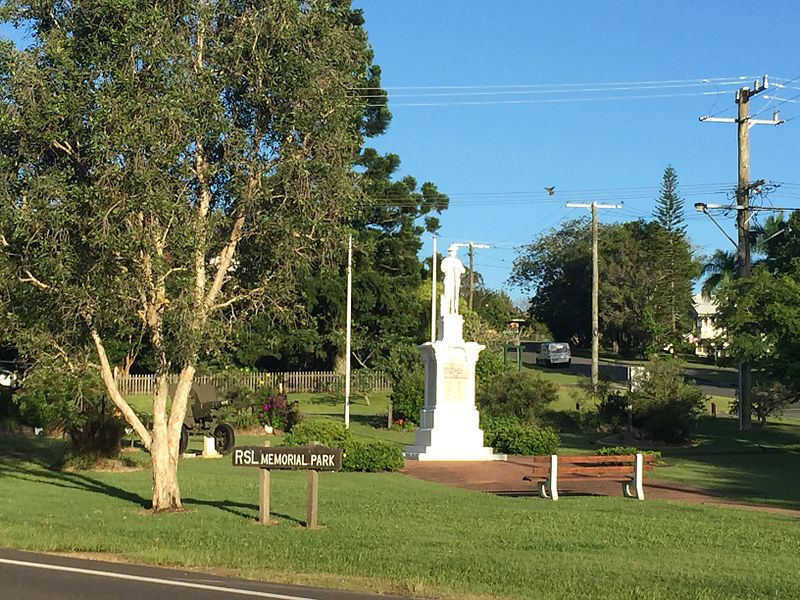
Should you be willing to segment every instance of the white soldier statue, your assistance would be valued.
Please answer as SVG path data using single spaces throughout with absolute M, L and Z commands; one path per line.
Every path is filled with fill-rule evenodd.
M 440 268 L 444 276 L 444 292 L 442 296 L 441 309 L 441 315 L 449 314 L 454 315 L 459 314 L 459 294 L 461 277 L 466 271 L 465 267 L 457 256 L 458 248 L 455 244 L 451 244 L 448 249 L 448 255 L 441 262 Z

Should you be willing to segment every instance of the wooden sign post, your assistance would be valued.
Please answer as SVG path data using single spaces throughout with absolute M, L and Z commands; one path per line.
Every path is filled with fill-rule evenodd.
M 258 523 L 263 524 L 270 524 L 270 469 L 291 470 L 308 470 L 308 498 L 306 528 L 317 528 L 318 502 L 318 471 L 340 471 L 342 461 L 342 449 L 311 445 L 307 446 L 283 447 L 270 448 L 269 441 L 265 441 L 263 447 L 252 446 L 235 447 L 231 453 L 233 466 L 256 467 L 260 468 L 259 489 L 259 514 Z

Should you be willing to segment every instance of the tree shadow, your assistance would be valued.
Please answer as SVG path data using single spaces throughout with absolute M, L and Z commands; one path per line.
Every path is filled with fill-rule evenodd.
M 373 414 L 375 415 L 352 415 L 351 413 L 350 418 L 351 422 L 361 424 L 376 429 L 386 429 L 387 419 L 387 415 Z
M 81 473 L 50 470 L 49 466 L 34 461 L 34 464 L 40 468 L 28 467 L 23 463 L 13 463 L 8 460 L 0 460 L 0 475 L 7 477 L 50 485 L 62 489 L 86 491 L 116 498 L 138 505 L 145 509 L 150 508 L 150 499 L 145 498 L 138 494 L 106 483 Z
M 151 499 L 117 486 L 111 485 L 84 473 L 59 470 L 63 456 L 58 452 L 53 452 L 47 445 L 35 440 L 14 440 L 13 446 L 0 446 L 0 477 L 43 484 L 66 490 L 84 491 L 120 499 L 147 510 L 151 509 Z M 205 506 L 215 508 L 243 518 L 257 520 L 259 504 L 237 502 L 229 500 L 212 500 L 189 497 L 181 499 L 184 506 Z M 302 525 L 304 521 L 283 513 L 271 512 L 273 516 Z M 53 458 L 57 459 L 54 464 Z

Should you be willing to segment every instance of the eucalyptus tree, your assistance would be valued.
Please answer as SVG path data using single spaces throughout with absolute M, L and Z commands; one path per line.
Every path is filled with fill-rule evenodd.
M 4 3 L 4 20 L 31 28 L 32 45 L 20 51 L 5 41 L 0 48 L 0 82 L 3 98 L 0 120 L 0 239 L 7 332 L 32 352 L 37 349 L 62 358 L 65 364 L 91 351 L 109 397 L 151 453 L 154 511 L 181 507 L 177 473 L 180 430 L 199 357 L 215 349 L 232 325 L 251 311 L 289 312 L 298 275 L 318 271 L 342 240 L 342 225 L 351 218 L 357 198 L 353 168 L 364 134 L 377 132 L 386 124 L 385 94 L 378 87 L 361 15 L 344 0 L 307 0 L 166 2 L 24 0 Z M 155 367 L 152 429 L 145 426 L 119 391 L 107 349 L 110 342 L 137 333 L 147 339 Z M 177 372 L 177 387 L 168 403 L 168 375 Z

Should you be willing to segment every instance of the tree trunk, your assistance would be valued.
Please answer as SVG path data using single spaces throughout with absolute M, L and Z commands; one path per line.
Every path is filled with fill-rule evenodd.
M 177 445 L 173 450 L 168 443 L 166 422 L 158 427 L 154 426 L 151 450 L 152 480 L 152 508 L 155 512 L 176 510 L 182 507 L 177 477 L 178 461 Z
M 152 478 L 153 482 L 152 509 L 157 512 L 174 510 L 182 508 L 177 477 L 178 470 L 180 430 L 184 417 L 194 369 L 184 368 L 179 377 L 179 381 L 173 394 L 171 409 L 168 418 L 166 409 L 168 393 L 168 374 L 164 372 L 156 374 L 153 399 L 153 425 L 151 451 Z

